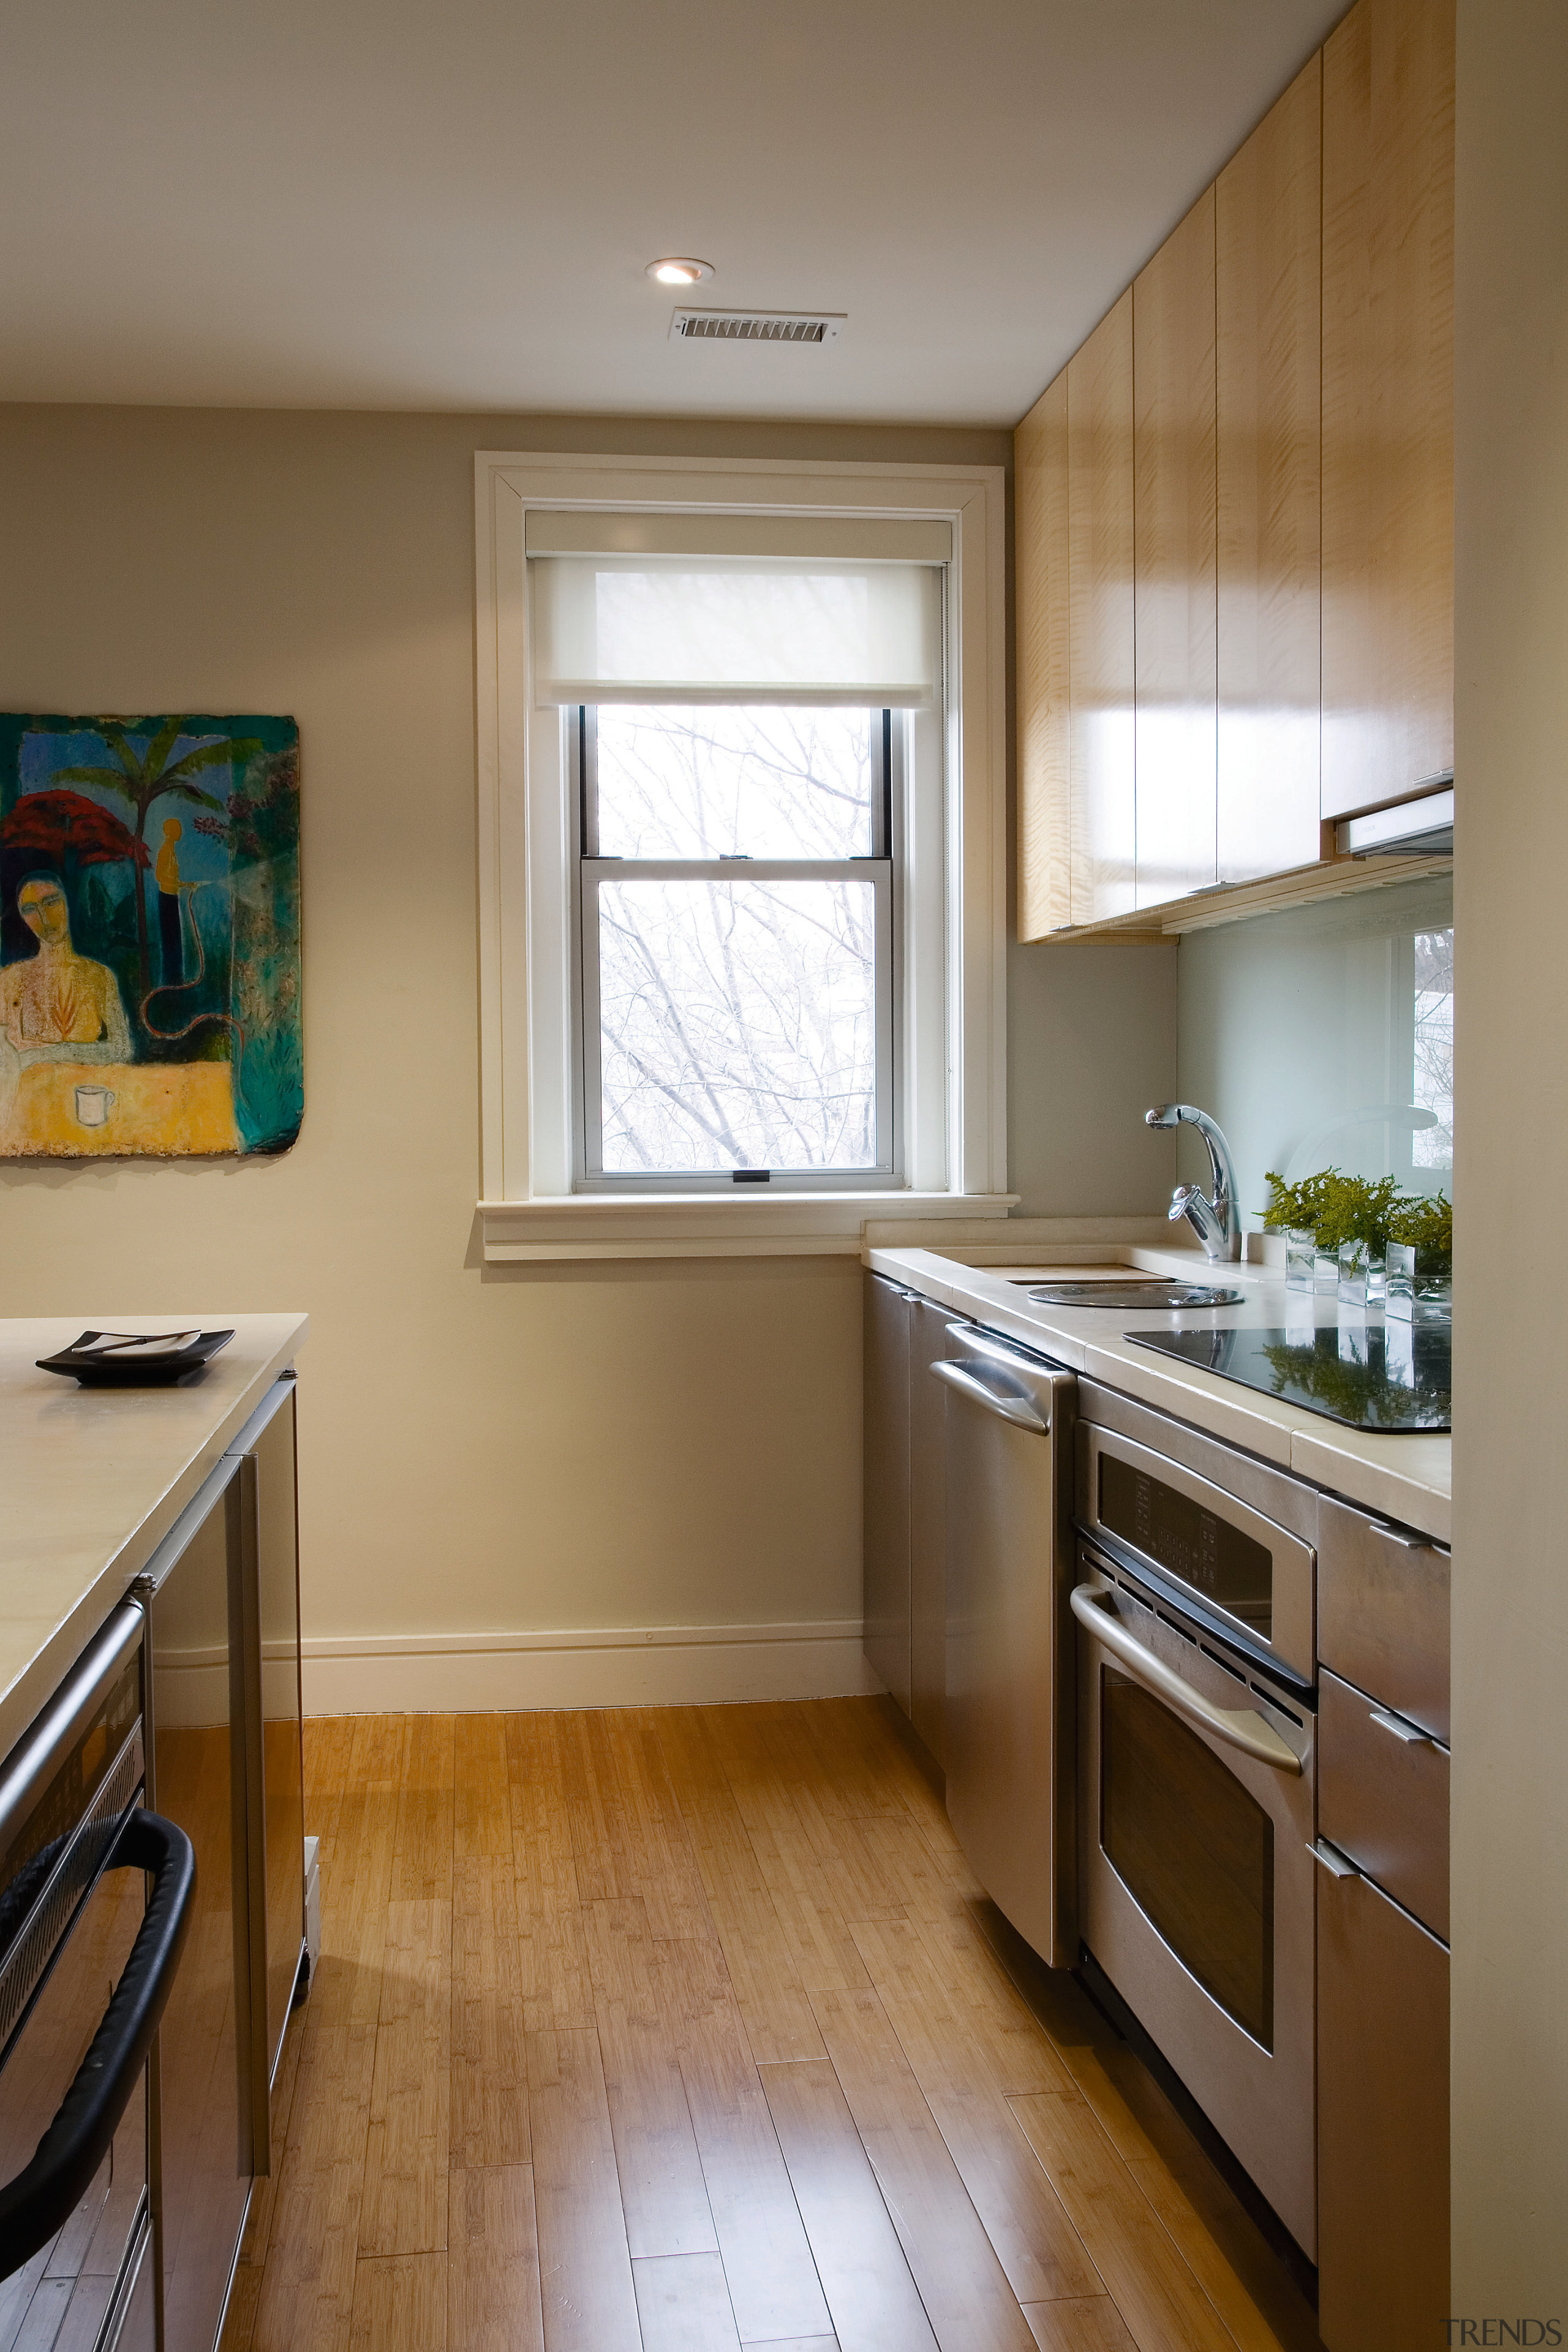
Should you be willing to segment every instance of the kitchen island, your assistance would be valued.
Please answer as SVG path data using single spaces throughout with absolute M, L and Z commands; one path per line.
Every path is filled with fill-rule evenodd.
M 233 1328 L 236 1336 L 189 1386 L 90 1391 L 37 1368 L 37 1361 L 75 1340 L 92 1318 L 0 1320 L 0 1750 L 8 1754 L 262 1401 L 277 1374 L 291 1365 L 309 1326 L 303 1314 L 250 1315 L 193 1313 L 105 1318 L 100 1328 L 139 1329 Z
M 79 1337 L 80 1318 L 0 1323 L 0 1773 L 7 2017 L 0 2176 L 6 2201 L 0 2259 L 10 2340 L 101 2343 L 121 2352 L 207 2352 L 217 2340 L 255 2180 L 272 2170 L 280 2052 L 308 1954 L 300 1690 L 294 1360 L 307 1326 L 303 1315 L 109 1318 L 111 1331 L 230 1330 L 232 1338 L 186 1384 L 85 1388 L 37 1364 Z

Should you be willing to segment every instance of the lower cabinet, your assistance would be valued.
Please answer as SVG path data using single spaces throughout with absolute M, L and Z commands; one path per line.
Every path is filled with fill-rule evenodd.
M 945 1390 L 930 1373 L 931 1364 L 954 1352 L 946 1333 L 952 1311 L 877 1275 L 866 1275 L 864 1297 L 864 1652 L 938 1762 L 945 1761 L 946 1613 Z
M 162 2352 L 211 2352 L 220 2334 L 254 2179 L 272 2169 L 271 2103 L 304 1940 L 304 1893 L 294 1387 L 279 1379 L 154 1554 L 138 1588 L 150 1619 L 143 1712 L 149 1736 L 148 1801 L 186 1832 L 196 1853 L 196 1879 L 191 1927 L 157 2038 L 153 2210 Z
M 910 1706 L 910 1459 L 909 1442 L 910 1350 L 914 1294 L 869 1273 L 864 1283 L 863 1428 L 863 1607 L 865 1654 L 906 1714 Z
M 909 1402 L 911 1719 L 918 1734 L 939 1763 L 945 1766 L 946 1640 L 947 1598 L 945 1405 L 948 1390 L 930 1373 L 932 1365 L 955 1352 L 947 1334 L 952 1310 L 922 1298 L 911 1309 Z
M 1389 1693 L 1447 1727 L 1447 1675 L 1423 1677 L 1420 1661 L 1447 1657 L 1448 1557 L 1371 1520 L 1335 1506 L 1338 1521 L 1321 1519 L 1320 1642 L 1342 1664 L 1356 1656 L 1384 1689 L 1382 1703 L 1324 1664 L 1320 1671 L 1318 1727 L 1317 2020 L 1320 2338 L 1329 2352 L 1417 2352 L 1442 2342 L 1449 2308 L 1449 1748 L 1389 1697 Z M 1403 1652 L 1388 1664 L 1373 1638 L 1389 1574 L 1405 1596 Z M 1349 1601 L 1354 1596 L 1364 1637 L 1353 1648 Z
M 1449 2305 L 1448 2042 L 1449 1954 L 1445 1947 L 1362 1874 L 1320 1875 L 1317 1926 L 1320 2335 L 1329 2352 L 1411 2352 L 1443 2342 Z

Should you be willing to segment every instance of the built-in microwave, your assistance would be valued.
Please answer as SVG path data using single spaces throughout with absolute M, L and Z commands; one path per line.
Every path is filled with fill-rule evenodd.
M 1315 1491 L 1174 1421 L 1115 1398 L 1116 1424 L 1079 1417 L 1074 1514 L 1082 1531 L 1152 1583 L 1212 1622 L 1223 1637 L 1309 1689 L 1314 1680 Z M 1138 1433 L 1125 1424 L 1135 1414 Z

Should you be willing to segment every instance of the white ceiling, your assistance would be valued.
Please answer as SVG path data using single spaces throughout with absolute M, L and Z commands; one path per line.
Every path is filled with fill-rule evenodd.
M 1342 0 L 5 0 L 0 34 L 0 399 L 48 401 L 616 412 L 1014 423 L 1341 14 Z M 667 340 L 673 297 L 643 276 L 649 258 L 691 252 L 717 265 L 703 304 L 847 310 L 848 328 L 831 349 L 691 347 Z

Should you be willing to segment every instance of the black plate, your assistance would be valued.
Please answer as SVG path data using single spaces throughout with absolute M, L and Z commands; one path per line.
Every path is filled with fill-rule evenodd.
M 47 1359 L 37 1360 L 37 1368 L 66 1377 L 74 1377 L 84 1386 L 114 1388 L 175 1385 L 194 1378 L 235 1335 L 233 1328 L 202 1332 L 184 1349 L 162 1357 L 124 1360 L 80 1350 L 105 1335 L 98 1330 L 84 1330 L 76 1343 Z

